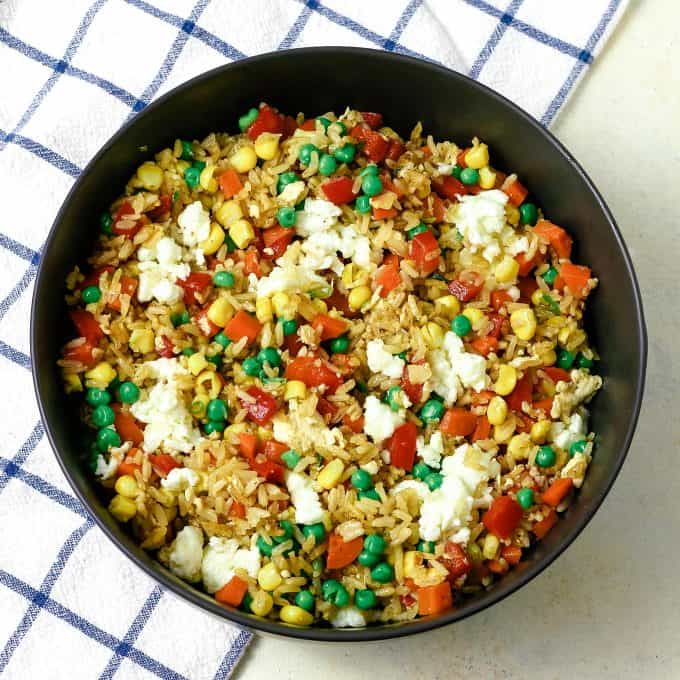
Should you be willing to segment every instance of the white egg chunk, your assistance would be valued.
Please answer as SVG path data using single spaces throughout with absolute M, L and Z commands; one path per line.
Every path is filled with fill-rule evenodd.
M 192 469 L 184 467 L 172 469 L 163 480 L 161 478 L 161 486 L 167 490 L 175 493 L 179 493 L 196 486 L 200 480 L 200 476 Z
M 201 565 L 201 575 L 206 591 L 212 594 L 219 590 L 230 581 L 235 574 L 235 569 L 244 569 L 251 577 L 256 578 L 260 567 L 260 551 L 255 547 L 249 549 L 241 548 L 237 540 L 213 536 L 204 550 Z
M 181 243 L 187 247 L 196 246 L 208 238 L 210 231 L 210 214 L 204 208 L 200 201 L 195 201 L 186 207 L 178 217 L 177 221 L 179 228 Z
M 416 443 L 417 453 L 426 464 L 430 467 L 439 468 L 441 464 L 441 459 L 444 452 L 443 438 L 441 431 L 437 431 L 432 434 L 428 443 L 426 444 L 423 437 L 418 437 Z
M 295 521 L 299 524 L 314 524 L 323 521 L 324 511 L 320 501 L 318 493 L 314 489 L 314 484 L 312 479 L 305 474 L 294 472 L 286 472 L 285 477 L 285 482 L 291 497 L 291 502 L 295 509 Z
M 375 339 L 368 342 L 366 348 L 367 360 L 369 368 L 373 373 L 381 373 L 387 377 L 395 379 L 401 377 L 405 366 L 405 361 L 399 357 L 393 355 L 385 349 L 384 342 L 379 339 Z
M 405 422 L 404 410 L 396 413 L 391 409 L 389 405 L 383 403 L 373 395 L 369 395 L 366 399 L 364 405 L 364 415 L 365 419 L 364 428 L 364 433 L 373 439 L 374 442 L 379 443 L 389 438 L 394 433 L 395 429 Z
M 203 556 L 203 533 L 201 529 L 188 525 L 179 531 L 168 552 L 168 566 L 179 577 L 190 582 L 198 582 L 201 578 L 201 568 Z
M 186 279 L 191 270 L 189 264 L 182 262 L 182 249 L 171 237 L 162 237 L 152 248 L 141 247 L 137 250 L 139 275 L 139 284 L 137 294 L 140 302 L 148 302 L 154 299 L 165 304 L 174 304 L 183 298 L 183 289 L 176 283 L 177 279 Z
M 360 628 L 366 626 L 366 620 L 362 612 L 357 607 L 351 606 L 338 609 L 335 615 L 330 620 L 331 625 L 335 628 Z

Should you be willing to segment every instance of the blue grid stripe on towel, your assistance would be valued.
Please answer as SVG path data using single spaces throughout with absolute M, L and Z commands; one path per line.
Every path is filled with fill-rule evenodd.
M 34 588 L 18 576 L 0 568 L 0 585 L 22 596 L 28 603 L 26 611 L 0 652 L 0 673 L 8 667 L 14 654 L 43 610 L 110 650 L 112 654 L 99 677 L 107 679 L 114 678 L 125 658 L 161 678 L 183 678 L 187 677 L 138 648 L 138 640 L 164 595 L 158 586 L 153 587 L 132 620 L 122 639 L 106 631 L 50 596 L 67 563 L 75 554 L 82 539 L 93 526 L 93 522 L 79 501 L 44 478 L 23 467 L 44 436 L 42 425 L 37 423 L 12 459 L 0 455 L 0 496 L 11 480 L 15 480 L 86 521 L 66 537 L 39 588 Z M 199 24 L 211 0 L 197 0 L 188 17 L 184 18 L 164 9 L 160 0 L 153 4 L 144 0 L 123 0 L 129 5 L 153 18 L 177 29 L 177 33 L 158 70 L 140 96 L 133 95 L 128 89 L 97 73 L 70 63 L 103 6 L 119 0 L 96 0 L 88 8 L 70 39 L 62 56 L 57 57 L 0 26 L 0 43 L 48 69 L 50 73 L 10 131 L 0 130 L 0 153 L 11 144 L 21 148 L 64 173 L 68 178 L 77 178 L 81 168 L 58 150 L 22 133 L 59 79 L 65 75 L 97 87 L 126 106 L 130 117 L 145 107 L 157 94 L 172 71 L 189 40 L 195 39 L 231 61 L 248 56 L 214 31 Z M 550 124 L 584 70 L 593 60 L 593 54 L 623 1 L 611 0 L 584 46 L 576 45 L 516 17 L 523 0 L 510 0 L 503 11 L 483 0 L 462 0 L 484 14 L 497 19 L 498 23 L 479 51 L 469 70 L 471 77 L 480 78 L 493 53 L 509 30 L 514 30 L 533 40 L 574 60 L 571 70 L 540 117 L 544 125 Z M 310 18 L 315 14 L 355 34 L 372 45 L 391 51 L 437 61 L 435 56 L 422 54 L 404 44 L 402 38 L 411 21 L 423 4 L 422 0 L 406 1 L 392 30 L 386 36 L 371 28 L 317 0 L 294 0 L 303 6 L 278 44 L 279 49 L 294 47 L 301 37 Z M 0 248 L 29 264 L 0 304 L 0 321 L 22 297 L 36 274 L 40 253 L 13 237 L 0 232 Z M 249 632 L 240 630 L 213 673 L 216 679 L 229 677 L 252 637 Z M 0 356 L 30 371 L 30 357 L 0 338 Z

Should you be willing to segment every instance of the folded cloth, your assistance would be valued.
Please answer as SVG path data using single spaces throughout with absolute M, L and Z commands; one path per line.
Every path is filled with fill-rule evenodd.
M 548 126 L 598 54 L 625 8 L 625 0 L 575 0 L 549 3 L 538 0 L 398 0 L 364 3 L 341 0 L 211 0 L 71 0 L 62 3 L 39 0 L 0 1 L 0 86 L 0 157 L 4 171 L 0 191 L 0 362 L 4 378 L 0 388 L 6 407 L 0 421 L 3 448 L 0 457 L 0 673 L 9 678 L 188 678 L 228 678 L 251 639 L 251 634 L 205 614 L 161 590 L 105 539 L 72 493 L 56 465 L 38 418 L 31 385 L 28 334 L 30 299 L 41 248 L 55 213 L 84 164 L 119 126 L 163 92 L 209 68 L 261 52 L 312 45 L 353 45 L 374 47 L 433 60 L 476 78 L 512 99 Z

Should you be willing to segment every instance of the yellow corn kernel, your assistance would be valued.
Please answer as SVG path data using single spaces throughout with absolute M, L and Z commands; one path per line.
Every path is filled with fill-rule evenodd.
M 116 376 L 116 372 L 108 362 L 103 361 L 85 373 L 86 383 L 86 387 L 94 387 L 102 389 L 105 389 Z
M 272 299 L 265 297 L 256 298 L 256 319 L 262 323 L 272 322 L 273 318 Z
M 288 380 L 284 389 L 284 399 L 287 401 L 294 399 L 302 400 L 306 397 L 307 391 L 306 385 L 302 381 L 296 380 Z
M 356 267 L 353 263 L 347 263 L 343 268 L 341 279 L 346 288 L 352 285 L 354 278 L 354 271 Z
M 147 550 L 154 550 L 163 546 L 167 535 L 168 528 L 165 526 L 158 526 L 151 530 L 145 535 L 144 539 L 140 544 L 140 548 Z
M 536 331 L 537 323 L 535 314 L 533 310 L 529 308 L 522 308 L 513 312 L 510 317 L 510 324 L 515 334 L 522 340 L 528 341 L 533 337 Z
M 259 440 L 263 442 L 273 439 L 273 433 L 271 429 L 263 428 L 265 427 L 258 426 L 257 431 L 257 436 Z
M 433 322 L 429 322 L 421 329 L 421 333 L 426 344 L 432 349 L 437 349 L 443 344 L 445 331 L 441 326 Z
M 222 437 L 226 440 L 238 435 L 239 434 L 244 433 L 248 431 L 248 426 L 244 423 L 237 423 L 228 426 L 225 430 Z
M 154 334 L 152 330 L 148 329 L 133 329 L 130 335 L 129 342 L 130 349 L 135 352 L 145 354 L 154 351 Z
M 233 153 L 229 160 L 233 168 L 239 173 L 246 173 L 256 167 L 257 163 L 257 156 L 253 147 L 249 145 L 240 148 Z
M 217 180 L 213 177 L 215 169 L 215 165 L 209 165 L 204 168 L 201 172 L 199 178 L 199 183 L 202 188 L 206 191 L 212 193 L 216 192 L 218 188 L 218 184 Z
M 229 228 L 229 235 L 239 249 L 245 248 L 254 240 L 255 236 L 254 230 L 250 222 L 244 219 L 239 219 L 231 224 Z
M 70 394 L 76 392 L 83 392 L 83 387 L 82 382 L 80 378 L 77 374 L 68 373 L 64 373 L 63 376 L 64 383 L 64 387 L 66 394 Z
M 212 364 L 206 360 L 204 354 L 201 352 L 196 352 L 187 358 L 187 365 L 190 371 L 194 376 L 198 376 L 204 369 L 208 368 Z
M 122 496 L 128 498 L 135 498 L 138 491 L 138 486 L 134 477 L 130 475 L 123 475 L 117 479 L 114 487 L 116 492 Z
M 489 161 L 489 153 L 487 144 L 481 143 L 476 146 L 473 146 L 465 155 L 465 162 L 468 167 L 478 170 L 488 165 Z
M 543 298 L 544 292 L 539 288 L 533 292 L 531 296 L 531 301 L 534 306 L 541 306 L 544 302 Z
M 326 303 L 325 303 L 323 299 L 316 298 L 311 301 L 311 307 L 315 310 L 316 314 L 324 314 L 328 312 L 328 307 Z
M 318 483 L 325 489 L 330 489 L 337 485 L 341 478 L 345 468 L 344 464 L 341 460 L 336 458 L 329 462 L 320 472 L 317 478 Z
M 513 436 L 510 440 L 507 446 L 507 452 L 516 460 L 524 460 L 528 458 L 532 447 L 532 443 L 529 435 L 525 433 L 521 433 Z
M 486 415 L 491 425 L 502 425 L 506 420 L 508 412 L 508 407 L 506 401 L 500 396 L 495 396 L 490 401 L 488 405 Z
M 219 224 L 213 222 L 207 239 L 200 243 L 200 247 L 205 255 L 211 255 L 217 252 L 222 245 L 225 239 L 225 235 L 224 231 Z
M 254 144 L 254 149 L 257 156 L 265 161 L 273 159 L 277 154 L 279 147 L 279 140 L 281 135 L 267 132 L 262 132 L 257 138 Z
M 276 566 L 273 562 L 269 562 L 259 570 L 257 577 L 258 584 L 266 591 L 272 591 L 284 582 Z
M 279 612 L 280 619 L 286 623 L 301 626 L 308 626 L 312 624 L 314 620 L 313 615 L 300 607 L 293 605 L 284 605 Z
M 435 313 L 450 319 L 452 319 L 460 313 L 460 302 L 454 295 L 445 295 L 435 299 Z
M 497 173 L 488 166 L 479 169 L 479 184 L 482 189 L 487 190 L 493 189 L 495 185 L 496 181 Z
M 191 163 L 188 162 L 183 160 L 178 160 L 176 164 L 176 169 L 178 174 L 183 177 L 186 171 L 190 166 L 191 168 Z
M 491 534 L 487 534 L 484 540 L 483 548 L 482 553 L 485 558 L 490 560 L 495 558 L 500 546 L 500 541 L 495 535 Z
M 159 190 L 163 181 L 163 171 L 154 162 L 147 161 L 140 166 L 137 171 L 137 176 L 143 188 L 154 192 Z
M 474 307 L 466 307 L 462 313 L 470 322 L 474 329 L 477 327 L 484 317 L 484 315 L 482 311 Z
M 258 590 L 254 596 L 250 604 L 250 609 L 253 614 L 263 617 L 268 615 L 272 609 L 274 604 L 273 599 L 270 594 L 262 590 Z
M 507 396 L 514 390 L 517 382 L 517 372 L 515 368 L 508 364 L 501 364 L 499 367 L 498 376 L 497 380 L 493 387 L 494 391 L 501 396 Z
M 540 355 L 542 362 L 544 366 L 552 366 L 556 362 L 557 358 L 556 353 L 554 349 L 551 349 L 546 351 Z
M 206 394 L 211 399 L 216 399 L 220 394 L 222 387 L 222 380 L 216 372 L 212 370 L 205 370 L 196 377 L 196 391 L 200 394 Z
M 404 577 L 409 578 L 413 578 L 415 575 L 417 567 L 422 563 L 422 557 L 418 551 L 406 551 L 403 556 L 403 569 Z
M 127 522 L 135 516 L 137 511 L 136 503 L 132 500 L 121 495 L 117 495 L 112 498 L 108 508 L 113 517 L 120 522 Z
M 511 413 L 501 425 L 494 426 L 493 435 L 493 439 L 498 443 L 507 443 L 514 433 L 516 426 L 516 418 Z
M 366 285 L 362 285 L 351 290 L 348 297 L 348 303 L 351 309 L 358 310 L 371 299 L 372 294 L 370 287 Z
M 296 296 L 292 297 L 288 294 L 283 292 L 277 292 L 272 297 L 272 308 L 277 317 L 284 319 L 293 319 L 297 313 L 299 302 L 299 298 Z
M 241 206 L 236 200 L 229 200 L 222 203 L 215 213 L 215 217 L 221 225 L 227 227 L 234 222 L 240 219 L 244 216 Z
M 533 424 L 531 428 L 530 435 L 531 441 L 536 444 L 543 444 L 546 440 L 551 430 L 551 422 L 548 420 L 540 420 Z
M 225 298 L 220 297 L 216 299 L 209 307 L 207 313 L 207 318 L 213 323 L 218 326 L 223 327 L 229 322 L 234 314 L 234 309 L 230 302 Z
M 190 409 L 192 415 L 197 418 L 201 418 L 205 417 L 208 404 L 211 398 L 205 393 L 198 393 L 191 402 Z
M 513 258 L 506 255 L 496 267 L 494 273 L 495 279 L 500 283 L 508 283 L 516 280 L 519 270 L 519 263 Z
M 519 224 L 520 214 L 518 208 L 509 204 L 506 204 L 505 209 L 505 213 L 506 219 L 512 226 L 516 226 Z

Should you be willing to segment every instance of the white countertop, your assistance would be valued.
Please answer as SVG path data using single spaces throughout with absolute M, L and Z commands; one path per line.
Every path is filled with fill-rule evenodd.
M 415 678 L 617 678 L 624 677 L 667 678 L 680 676 L 680 592 L 676 582 L 680 562 L 680 477 L 676 472 L 680 459 L 680 361 L 671 354 L 680 333 L 679 276 L 680 254 L 680 3 L 675 0 L 633 0 L 617 31 L 552 130 L 587 169 L 613 211 L 630 250 L 642 289 L 649 334 L 647 389 L 637 433 L 623 471 L 599 512 L 572 546 L 552 566 L 513 596 L 474 617 L 428 634 L 385 642 L 339 646 L 294 642 L 270 637 L 256 639 L 236 672 L 239 680 L 325 678 L 356 680 L 390 677 Z

